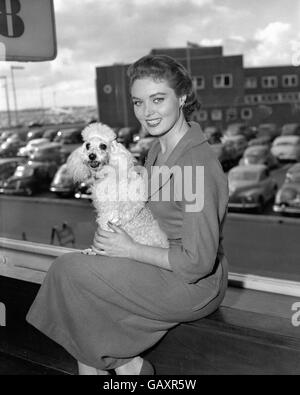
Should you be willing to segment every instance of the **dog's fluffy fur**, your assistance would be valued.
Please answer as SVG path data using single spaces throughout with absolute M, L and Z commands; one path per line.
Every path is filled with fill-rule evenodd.
M 147 245 L 157 246 L 165 248 L 169 246 L 166 234 L 160 229 L 158 224 L 145 204 L 147 198 L 146 194 L 145 181 L 142 175 L 137 172 L 134 166 L 134 157 L 124 146 L 116 141 L 116 136 L 113 130 L 106 125 L 99 123 L 93 123 L 85 128 L 82 133 L 84 144 L 71 153 L 67 161 L 67 168 L 75 182 L 89 182 L 91 186 L 93 203 L 97 212 L 97 223 L 104 230 L 111 231 L 108 225 L 108 221 L 123 228 L 136 242 Z M 90 249 L 87 253 L 93 253 Z

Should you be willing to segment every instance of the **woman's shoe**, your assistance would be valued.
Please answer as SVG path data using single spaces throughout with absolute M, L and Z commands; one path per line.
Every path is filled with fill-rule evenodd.
M 155 370 L 153 365 L 148 361 L 144 359 L 143 358 L 143 363 L 139 375 L 155 375 Z

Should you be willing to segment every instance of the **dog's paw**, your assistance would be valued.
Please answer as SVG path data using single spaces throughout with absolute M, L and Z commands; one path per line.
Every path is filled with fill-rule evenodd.
M 89 249 L 85 249 L 81 251 L 82 254 L 89 255 L 97 255 L 95 251 L 91 248 L 87 248 Z

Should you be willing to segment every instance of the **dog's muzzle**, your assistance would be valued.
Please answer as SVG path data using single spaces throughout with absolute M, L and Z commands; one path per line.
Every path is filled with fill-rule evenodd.
M 98 161 L 97 159 L 97 155 L 93 153 L 91 153 L 88 155 L 88 159 L 89 159 L 88 163 L 90 167 L 95 168 L 99 167 L 100 163 L 99 159 Z
M 101 163 L 102 162 L 96 161 L 89 161 L 89 163 L 88 163 L 90 167 L 94 169 L 99 167 Z

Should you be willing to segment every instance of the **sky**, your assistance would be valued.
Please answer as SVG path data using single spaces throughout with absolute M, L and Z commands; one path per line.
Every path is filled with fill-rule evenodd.
M 91 105 L 96 107 L 95 76 L 95 67 L 120 63 L 127 64 L 150 52 L 152 48 L 169 47 L 184 47 L 188 41 L 204 45 L 223 45 L 225 55 L 243 54 L 245 67 L 269 65 L 291 65 L 294 59 L 300 59 L 300 0 L 126 0 L 54 0 L 57 42 L 57 56 L 55 60 L 46 62 L 0 62 L 0 75 L 7 75 L 11 107 L 13 106 L 10 76 L 10 65 L 24 66 L 24 70 L 15 71 L 15 81 L 17 92 L 19 109 L 26 108 L 62 106 Z M 0 110 L 6 110 L 3 80 L 0 80 Z

